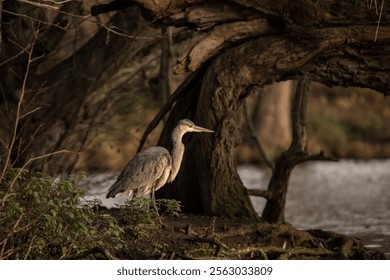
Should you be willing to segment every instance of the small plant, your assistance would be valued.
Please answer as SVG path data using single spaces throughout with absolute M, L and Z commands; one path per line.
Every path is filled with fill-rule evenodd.
M 182 207 L 181 202 L 173 199 L 159 199 L 156 201 L 157 207 L 162 214 L 162 215 L 166 215 L 179 216 Z
M 136 226 L 142 224 L 154 224 L 156 219 L 156 214 L 151 203 L 151 199 L 141 198 L 130 200 L 126 200 L 124 204 L 118 207 L 122 210 L 122 218 L 121 222 L 125 224 Z M 178 216 L 181 211 L 181 203 L 178 201 L 170 199 L 159 199 L 155 201 L 161 216 L 162 215 L 169 215 Z
M 121 219 L 121 223 L 136 226 L 142 224 L 154 224 L 154 220 L 156 215 L 152 207 L 149 199 L 143 198 L 136 198 L 138 199 L 126 200 L 124 204 L 119 206 L 122 211 Z
M 124 243 L 121 238 L 122 230 L 117 224 L 115 219 L 108 215 L 99 215 L 94 210 L 98 201 L 84 201 L 80 203 L 86 193 L 75 185 L 84 176 L 71 176 L 61 179 L 56 179 L 43 173 L 10 168 L 0 183 L 0 201 L 1 205 L 0 220 L 0 259 L 52 259 L 71 258 L 84 251 L 95 247 L 99 247 L 109 250 L 120 248 Z

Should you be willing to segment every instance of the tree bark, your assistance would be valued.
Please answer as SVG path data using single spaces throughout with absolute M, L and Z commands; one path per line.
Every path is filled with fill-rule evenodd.
M 308 0 L 292 1 L 279 0 L 273 1 L 258 1 L 244 0 L 224 1 L 218 9 L 215 1 L 185 0 L 156 2 L 141 0 L 134 0 L 142 8 L 148 19 L 157 25 L 175 25 L 201 29 L 209 33 L 180 57 L 175 72 L 192 71 L 202 71 L 204 76 L 178 101 L 172 111 L 160 142 L 168 147 L 170 131 L 180 118 L 190 117 L 196 124 L 214 129 L 215 135 L 197 135 L 186 137 L 185 142 L 187 148 L 179 177 L 167 188 L 161 190 L 160 195 L 180 199 L 188 210 L 209 215 L 229 215 L 252 217 L 256 216 L 237 172 L 232 150 L 239 144 L 239 131 L 235 122 L 236 113 L 243 99 L 257 88 L 280 81 L 305 78 L 332 86 L 350 86 L 367 87 L 388 94 L 390 63 L 390 35 L 389 18 L 380 22 L 380 30 L 377 37 L 377 15 L 367 7 L 366 2 L 326 0 L 313 2 Z M 324 155 L 307 155 L 305 146 L 294 140 L 288 155 L 284 154 L 277 161 L 273 178 L 270 183 L 272 195 L 264 215 L 272 222 L 282 220 L 288 178 L 294 165 L 306 160 L 327 159 Z M 390 8 L 390 3 L 385 2 L 384 15 Z M 283 178 L 283 186 L 279 186 L 278 177 Z M 297 131 L 306 131 L 296 127 Z
M 199 126 L 214 128 L 214 135 L 192 135 L 184 140 L 186 147 L 185 155 L 179 175 L 171 185 L 158 192 L 158 197 L 167 197 L 180 199 L 187 211 L 209 215 L 245 217 L 254 219 L 258 218 L 250 201 L 245 188 L 238 174 L 234 157 L 234 149 L 240 142 L 240 133 L 236 124 L 236 119 L 243 92 L 239 89 L 231 88 L 230 80 L 232 76 L 222 73 L 226 66 L 222 60 L 218 63 L 214 63 L 207 69 L 200 86 L 196 87 L 191 93 L 187 94 L 188 98 L 199 96 L 189 109 L 183 112 L 182 102 L 177 103 L 172 112 L 168 123 L 172 125 L 169 130 L 165 129 L 162 145 L 166 146 L 169 134 L 177 120 L 185 116 L 190 118 Z M 176 116 L 174 122 L 172 116 Z M 194 94 L 199 91 L 198 95 Z
M 153 20 L 153 24 L 168 25 L 184 25 L 191 27 L 205 28 L 211 36 L 216 36 L 213 30 L 234 24 L 240 25 L 244 20 L 247 24 L 247 30 L 261 30 L 257 32 L 241 33 L 238 28 L 236 33 L 227 35 L 223 32 L 219 35 L 227 39 L 214 38 L 213 42 L 219 42 L 205 52 L 197 52 L 195 57 L 191 51 L 181 58 L 178 65 L 180 69 L 194 71 L 204 63 L 227 51 L 239 61 L 232 60 L 236 71 L 243 74 L 241 84 L 262 86 L 291 78 L 295 79 L 305 75 L 310 79 L 329 85 L 368 87 L 384 93 L 388 94 L 387 84 L 389 80 L 387 63 L 390 59 L 388 42 L 390 38 L 390 19 L 382 17 L 378 31 L 378 15 L 363 2 L 327 0 L 314 2 L 307 0 L 288 2 L 284 0 L 270 1 L 254 1 L 248 0 L 225 1 L 219 9 L 211 7 L 217 2 L 211 1 L 205 3 L 199 0 L 178 0 L 172 5 L 171 1 L 159 1 L 158 5 L 152 1 L 134 0 Z M 235 9 L 236 13 L 225 13 L 232 5 L 238 5 L 242 9 Z M 390 3 L 385 2 L 382 13 L 386 14 L 390 9 Z M 203 13 L 193 14 L 186 11 L 203 8 Z M 201 40 L 192 50 L 203 45 Z M 205 36 L 203 40 L 208 41 L 211 37 Z M 230 48 L 238 44 L 238 48 Z M 263 21 L 260 29 L 258 24 Z M 245 69 L 238 69 L 241 65 Z M 221 44 L 218 40 L 226 43 Z

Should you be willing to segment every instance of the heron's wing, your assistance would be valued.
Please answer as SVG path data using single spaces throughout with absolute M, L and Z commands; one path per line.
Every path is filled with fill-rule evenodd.
M 135 155 L 128 163 L 118 177 L 117 181 L 110 187 L 107 197 L 114 197 L 120 193 L 127 193 L 130 195 L 135 192 L 140 188 L 150 185 L 161 177 L 166 167 L 171 164 L 171 157 L 168 151 L 162 147 L 152 147 L 141 152 Z

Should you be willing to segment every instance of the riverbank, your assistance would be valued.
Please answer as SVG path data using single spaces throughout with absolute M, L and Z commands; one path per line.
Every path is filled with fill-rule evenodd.
M 390 258 L 390 211 L 388 202 L 390 198 L 390 189 L 388 188 L 390 164 L 390 159 L 386 160 L 356 161 L 324 162 L 315 162 L 299 166 L 292 173 L 289 190 L 287 197 L 286 214 L 286 221 L 292 224 L 297 229 L 321 229 L 327 231 L 331 231 L 355 237 L 364 241 L 364 245 L 377 249 Z M 127 197 L 122 197 L 111 199 L 104 199 L 107 188 L 115 181 L 118 173 L 105 173 L 91 174 L 83 184 L 90 195 L 88 199 L 96 198 L 101 199 L 104 206 L 111 207 L 123 204 Z M 239 173 L 245 185 L 249 188 L 266 188 L 269 178 L 269 171 L 253 166 L 240 166 Z M 252 196 L 252 203 L 260 215 L 264 204 L 264 199 Z
M 162 218 L 162 227 L 156 222 L 149 224 L 130 224 L 124 223 L 123 217 L 126 216 L 126 208 L 120 209 L 101 209 L 102 213 L 111 215 L 117 219 L 125 231 L 126 246 L 114 253 L 116 258 L 125 259 L 238 259 L 259 259 L 263 260 L 290 259 L 348 259 L 371 260 L 385 259 L 383 252 L 364 247 L 362 240 L 327 231 L 317 230 L 299 230 L 286 223 L 272 225 L 262 220 L 258 222 L 248 221 L 244 219 L 215 217 L 209 217 L 190 215 L 168 216 Z

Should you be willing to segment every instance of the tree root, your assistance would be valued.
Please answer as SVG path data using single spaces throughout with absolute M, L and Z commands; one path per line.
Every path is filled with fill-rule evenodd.
M 164 223 L 165 227 L 157 229 L 150 226 L 142 227 L 142 234 L 135 234 L 129 229 L 125 230 L 126 238 L 126 246 L 113 253 L 120 259 L 232 259 L 260 259 L 264 260 L 287 259 L 385 259 L 384 254 L 375 250 L 365 248 L 361 240 L 357 238 L 319 229 L 311 230 L 300 230 L 287 223 L 271 224 L 263 220 L 256 222 L 235 218 L 219 218 L 190 215 L 185 215 L 177 217 L 164 217 Z M 83 259 L 90 254 L 102 252 L 95 250 L 76 256 Z M 105 256 L 108 260 L 111 256 Z
M 261 259 L 265 260 L 272 259 L 354 259 L 359 257 L 365 249 L 359 239 L 345 236 L 335 233 L 319 230 L 300 231 L 288 224 L 282 223 L 274 225 L 262 223 L 251 225 L 244 225 L 239 227 L 226 229 L 212 237 L 188 237 L 184 239 L 191 243 L 207 243 L 213 247 L 197 247 L 193 249 L 185 251 L 185 254 L 176 254 L 176 258 L 195 259 L 213 258 L 228 259 Z M 263 237 L 262 244 L 255 244 L 242 248 L 238 247 L 237 244 L 227 245 L 227 242 L 233 238 L 248 236 L 253 236 L 257 237 L 267 235 L 266 239 Z M 381 258 L 378 254 L 376 257 Z
M 304 247 L 288 248 L 283 248 L 271 245 L 272 246 L 260 246 L 248 247 L 241 249 L 231 248 L 219 241 L 217 243 L 215 238 L 211 239 L 207 238 L 201 238 L 197 239 L 189 239 L 188 241 L 194 242 L 207 243 L 215 245 L 215 249 L 205 248 L 197 249 L 186 251 L 186 255 L 176 255 L 180 258 L 183 257 L 186 259 L 202 259 L 206 257 L 210 258 L 213 257 L 218 257 L 222 259 L 261 259 L 265 260 L 272 259 L 284 259 L 284 260 L 297 258 L 298 259 L 311 259 L 334 258 L 338 257 L 340 253 L 323 248 L 308 248 Z
M 73 260 L 77 260 L 84 259 L 92 255 L 93 256 L 100 254 L 104 259 L 109 260 L 115 260 L 116 258 L 112 256 L 110 252 L 104 248 L 103 248 L 99 246 L 96 246 L 92 248 L 70 256 L 68 256 L 62 259 Z
M 214 238 L 205 238 L 195 237 L 187 238 L 186 240 L 190 242 L 207 243 L 214 245 L 216 247 L 215 250 L 215 254 L 213 254 L 217 257 L 219 257 L 224 249 L 230 250 L 230 248 L 225 244 L 218 239 L 217 236 L 212 237 Z

